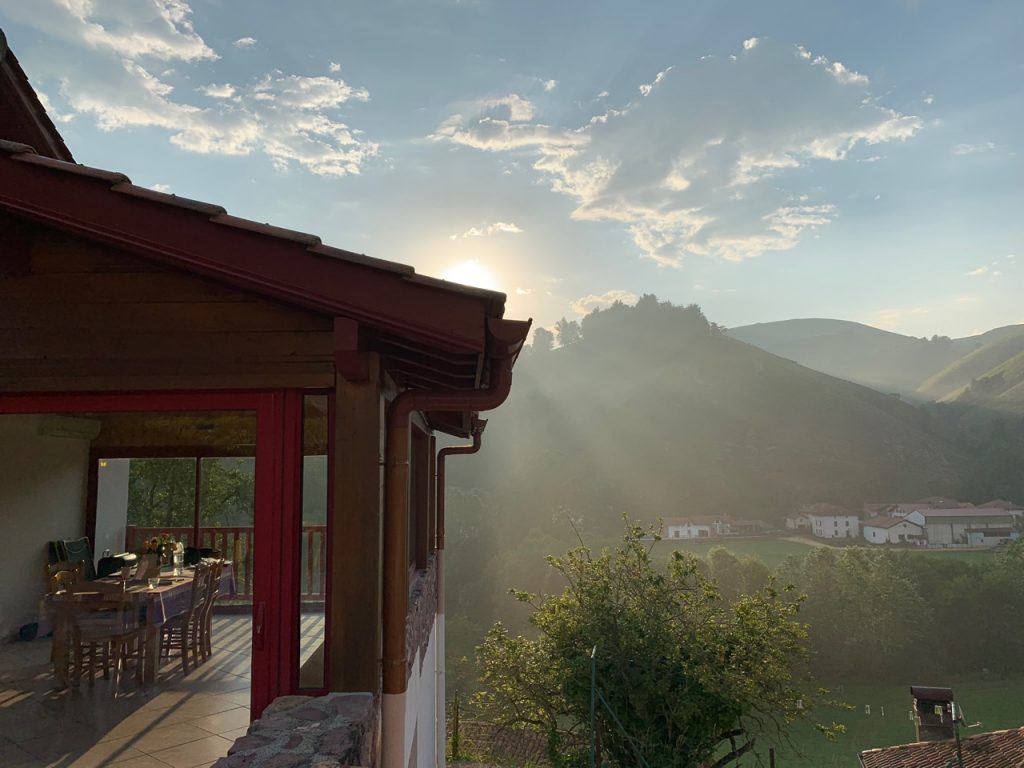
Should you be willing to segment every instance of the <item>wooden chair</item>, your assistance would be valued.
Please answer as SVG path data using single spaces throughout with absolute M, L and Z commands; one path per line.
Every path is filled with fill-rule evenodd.
M 94 682 L 96 670 L 101 670 L 104 678 L 110 680 L 111 663 L 113 667 L 112 694 L 116 697 L 123 671 L 129 658 L 137 656 L 136 675 L 137 683 L 142 681 L 142 653 L 144 628 L 141 623 L 138 604 L 125 596 L 126 584 L 122 582 L 111 589 L 93 592 L 77 592 L 69 604 L 70 630 L 73 649 L 73 685 L 78 688 L 83 673 L 87 673 L 90 685 Z
M 224 561 L 219 559 L 210 562 L 210 570 L 208 580 L 208 586 L 202 610 L 200 629 L 200 652 L 204 661 L 208 660 L 212 655 L 212 621 L 214 605 L 220 593 L 220 587 L 221 577 L 224 566 Z
M 161 656 L 169 656 L 172 649 L 180 650 L 184 675 L 189 674 L 190 670 L 189 654 L 191 654 L 195 667 L 200 664 L 201 627 L 210 574 L 210 566 L 200 562 L 195 568 L 189 604 L 183 613 L 169 620 L 163 625 Z
M 71 627 L 65 606 L 54 603 L 54 624 L 50 660 L 55 669 L 55 675 L 62 687 L 67 679 L 70 658 L 66 650 L 71 647 Z M 70 594 L 84 579 L 82 564 L 76 561 L 60 561 L 45 565 L 46 587 L 49 596 Z

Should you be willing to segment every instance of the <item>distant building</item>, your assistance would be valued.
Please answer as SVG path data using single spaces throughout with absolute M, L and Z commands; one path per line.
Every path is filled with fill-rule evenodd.
M 921 686 L 912 686 L 911 691 L 913 699 L 912 719 L 915 726 L 916 742 L 862 751 L 858 756 L 861 768 L 954 768 L 959 765 L 968 768 L 1018 768 L 1024 764 L 1024 727 L 998 731 L 957 739 L 957 729 L 961 714 L 954 702 L 952 689 Z
M 971 503 L 935 496 L 931 496 L 912 502 L 903 502 L 892 505 L 892 509 L 888 514 L 893 517 L 904 517 L 913 512 L 921 510 L 969 508 L 975 506 Z
M 917 510 L 907 515 L 906 520 L 923 527 L 929 547 L 982 546 L 994 546 L 1006 543 L 1019 537 L 1019 533 L 1015 528 L 1015 518 L 1010 512 L 995 508 L 971 507 Z
M 694 517 L 671 518 L 664 520 L 664 538 L 669 539 L 694 539 L 711 538 L 721 536 L 729 532 L 728 523 L 720 517 L 708 516 L 692 516 Z
M 746 536 L 763 534 L 771 530 L 773 527 L 761 520 L 732 518 L 727 518 L 725 521 L 726 528 L 725 533 L 738 536 Z
M 800 512 L 808 518 L 811 532 L 815 537 L 824 539 L 853 538 L 859 537 L 859 516 L 837 505 L 824 503 L 819 503 L 803 507 Z
M 801 531 L 810 529 L 810 521 L 807 515 L 802 513 L 800 513 L 795 515 L 787 516 L 785 520 L 785 527 L 790 530 L 794 530 Z
M 924 531 L 922 527 L 905 518 L 898 518 L 879 516 L 863 522 L 861 526 L 863 538 L 870 543 L 881 544 L 917 543 L 924 541 Z
M 979 508 L 986 509 L 998 509 L 1007 512 L 1017 519 L 1024 517 L 1024 507 L 1014 502 L 1003 499 L 995 499 L 979 506 Z

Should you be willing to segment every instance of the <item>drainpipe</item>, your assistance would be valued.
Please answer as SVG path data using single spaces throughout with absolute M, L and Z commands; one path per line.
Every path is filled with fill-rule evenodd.
M 408 610 L 407 515 L 409 496 L 409 420 L 414 411 L 467 412 L 495 409 L 504 402 L 510 391 L 515 353 L 492 361 L 489 387 L 472 391 L 432 390 L 406 390 L 393 400 L 388 408 L 385 468 L 385 501 L 383 555 L 383 639 L 382 768 L 407 768 L 405 737 L 408 675 L 407 671 L 406 620 Z
M 445 461 L 448 455 L 474 454 L 480 450 L 483 432 L 487 421 L 474 417 L 472 423 L 472 442 L 464 445 L 445 447 L 438 452 L 436 462 L 436 558 L 438 595 L 436 620 L 435 665 L 436 672 L 435 697 L 436 732 L 435 739 L 435 765 L 439 768 L 445 768 L 447 733 L 446 728 L 445 651 L 445 556 L 444 552 L 445 532 Z

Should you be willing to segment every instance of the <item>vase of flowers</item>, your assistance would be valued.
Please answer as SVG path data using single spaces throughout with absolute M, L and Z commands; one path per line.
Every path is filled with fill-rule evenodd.
M 156 555 L 159 559 L 161 566 L 167 566 L 171 565 L 173 553 L 177 547 L 177 543 L 172 535 L 165 532 L 153 537 L 146 542 L 146 554 Z

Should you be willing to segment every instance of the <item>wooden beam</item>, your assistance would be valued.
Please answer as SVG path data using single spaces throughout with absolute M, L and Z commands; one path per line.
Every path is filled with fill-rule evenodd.
M 431 548 L 430 537 L 430 501 L 429 497 L 430 479 L 430 460 L 429 456 L 430 438 L 424 432 L 414 428 L 412 443 L 412 459 L 414 463 L 413 484 L 410 489 L 411 497 L 411 508 L 414 514 L 413 525 L 415 565 L 417 570 L 426 569 Z
M 334 477 L 333 517 L 330 522 L 332 557 L 329 614 L 330 691 L 379 693 L 381 689 L 381 648 L 382 456 L 383 438 L 381 368 L 378 354 L 370 353 L 368 357 L 368 378 L 364 381 L 349 381 L 339 375 L 335 390 L 335 429 L 334 452 L 331 469 Z

